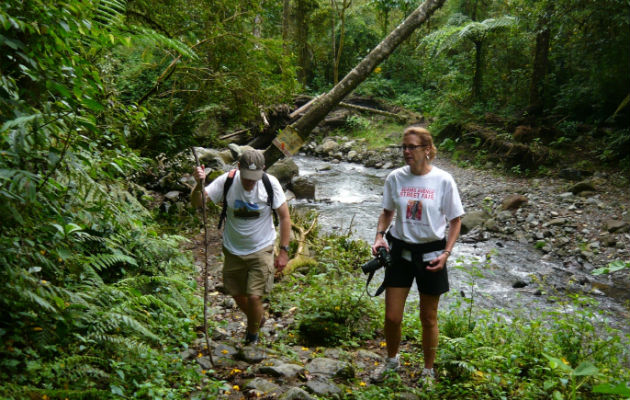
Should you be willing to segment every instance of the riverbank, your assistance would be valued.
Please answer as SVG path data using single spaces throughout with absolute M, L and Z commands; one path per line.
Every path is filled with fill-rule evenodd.
M 228 381 L 225 395 L 229 398 L 251 397 L 257 394 L 264 398 L 310 398 L 314 395 L 329 398 L 333 396 L 349 396 L 348 391 L 369 390 L 370 386 L 369 374 L 383 358 L 382 333 L 377 332 L 375 339 L 362 341 L 359 348 L 345 346 L 312 348 L 300 345 L 297 338 L 289 340 L 288 334 L 295 332 L 295 318 L 300 309 L 289 309 L 279 313 L 267 303 L 268 320 L 263 329 L 263 346 L 257 354 L 244 350 L 241 345 L 244 323 L 232 300 L 222 294 L 219 275 L 220 259 L 216 251 L 221 249 L 215 238 L 211 245 L 211 289 L 212 319 L 221 323 L 213 332 L 213 355 L 218 364 L 212 369 L 200 339 L 185 356 L 191 360 L 200 355 L 195 361 L 204 365 L 206 370 L 213 371 L 212 377 Z M 543 238 L 557 239 L 561 236 L 551 229 L 563 225 L 538 222 L 534 225 L 533 221 L 548 218 L 571 218 L 580 229 L 576 234 L 584 235 L 607 217 L 622 211 L 626 202 L 610 203 L 615 191 L 594 194 L 590 197 L 567 195 L 565 182 L 528 180 L 497 176 L 489 172 L 458 168 L 447 160 L 437 159 L 436 164 L 452 173 L 459 185 L 468 212 L 480 208 L 492 215 L 498 216 L 504 197 L 516 193 L 526 196 L 529 200 L 514 212 L 505 213 L 500 218 L 502 229 L 485 223 L 463 236 L 461 240 L 513 240 L 518 237 L 527 242 L 527 232 L 534 226 L 544 232 L 548 229 L 552 234 Z M 403 391 L 406 398 L 431 398 L 418 393 L 415 374 L 418 359 L 409 359 L 420 352 L 416 340 L 404 340 L 402 353 L 408 355 L 409 364 L 400 374 L 402 385 L 410 389 Z M 197 255 L 197 264 L 201 265 L 204 255 L 198 251 L 203 244 L 203 237 L 198 235 L 193 246 Z M 578 216 L 588 217 L 591 225 L 583 225 Z M 544 256 L 550 258 L 557 257 L 552 249 Z M 583 271 L 588 264 L 583 263 L 578 270 Z M 573 217 L 565 216 L 568 211 L 573 211 Z M 212 232 L 210 237 L 217 238 L 217 232 Z M 581 286 L 593 284 L 585 281 Z M 600 214 L 596 210 L 607 210 Z M 374 387 L 377 392 L 382 387 Z

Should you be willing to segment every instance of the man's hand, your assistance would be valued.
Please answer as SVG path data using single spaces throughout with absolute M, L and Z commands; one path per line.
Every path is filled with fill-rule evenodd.
M 201 184 L 202 182 L 205 178 L 205 169 L 204 165 L 202 165 L 200 166 L 195 168 L 193 172 L 193 175 L 198 184 Z
M 284 250 L 280 250 L 279 253 L 275 259 L 275 260 L 274 264 L 277 270 L 277 272 L 282 272 L 283 270 L 286 266 L 288 262 L 288 253 Z

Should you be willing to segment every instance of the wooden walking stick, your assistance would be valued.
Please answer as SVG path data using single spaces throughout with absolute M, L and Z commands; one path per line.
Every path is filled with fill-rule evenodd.
M 203 326 L 205 341 L 210 361 L 212 366 L 215 366 L 209 341 L 208 332 L 208 318 L 207 314 L 208 292 L 208 236 L 207 221 L 206 204 L 205 181 L 205 173 L 204 177 L 201 181 L 202 209 L 202 213 L 204 232 L 204 257 L 205 259 L 203 271 L 204 290 L 203 307 Z M 191 146 L 191 150 L 195 159 L 196 167 L 201 167 L 200 162 L 195 150 Z

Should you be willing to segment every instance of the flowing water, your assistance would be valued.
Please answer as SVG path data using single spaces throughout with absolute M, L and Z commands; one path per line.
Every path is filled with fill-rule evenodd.
M 570 292 L 583 293 L 586 280 L 568 278 L 576 274 L 565 270 L 560 262 L 554 262 L 543 259 L 541 253 L 530 245 L 517 242 L 500 240 L 474 241 L 463 235 L 457 243 L 449 262 L 449 277 L 451 289 L 448 295 L 443 297 L 441 309 L 445 309 L 444 304 L 454 303 L 458 297 L 473 298 L 476 307 L 500 313 L 509 319 L 510 311 L 518 311 L 537 316 L 544 310 L 553 310 L 564 313 L 572 311 L 572 304 L 560 306 L 556 297 L 563 298 Z M 375 234 L 377 222 L 381 209 L 382 189 L 385 177 L 392 170 L 374 169 L 351 163 L 333 163 L 306 156 L 295 156 L 294 159 L 300 170 L 300 176 L 308 177 L 316 186 L 315 201 L 292 200 L 291 204 L 297 208 L 318 210 L 321 229 L 328 232 L 350 233 L 353 238 L 364 240 L 371 245 Z M 628 307 L 596 290 L 588 290 L 589 296 L 597 301 L 595 318 L 605 320 L 611 325 L 626 332 L 630 332 Z M 413 288 L 407 306 L 417 308 L 417 292 Z M 376 276 L 369 291 L 374 291 L 382 279 L 382 275 Z M 513 288 L 522 283 L 528 283 L 523 288 Z

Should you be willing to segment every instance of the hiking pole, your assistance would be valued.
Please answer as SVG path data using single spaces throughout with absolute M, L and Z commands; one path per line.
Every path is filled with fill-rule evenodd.
M 202 213 L 204 232 L 204 257 L 205 259 L 203 271 L 204 290 L 203 303 L 203 327 L 205 340 L 208 351 L 210 362 L 213 367 L 215 366 L 213 359 L 208 336 L 208 320 L 207 313 L 208 291 L 208 236 L 207 221 L 206 204 L 205 181 L 205 173 L 203 178 L 200 183 L 202 190 L 201 189 L 202 203 Z M 201 167 L 199 159 L 193 147 L 190 147 L 191 150 L 195 159 L 196 165 L 197 167 Z

